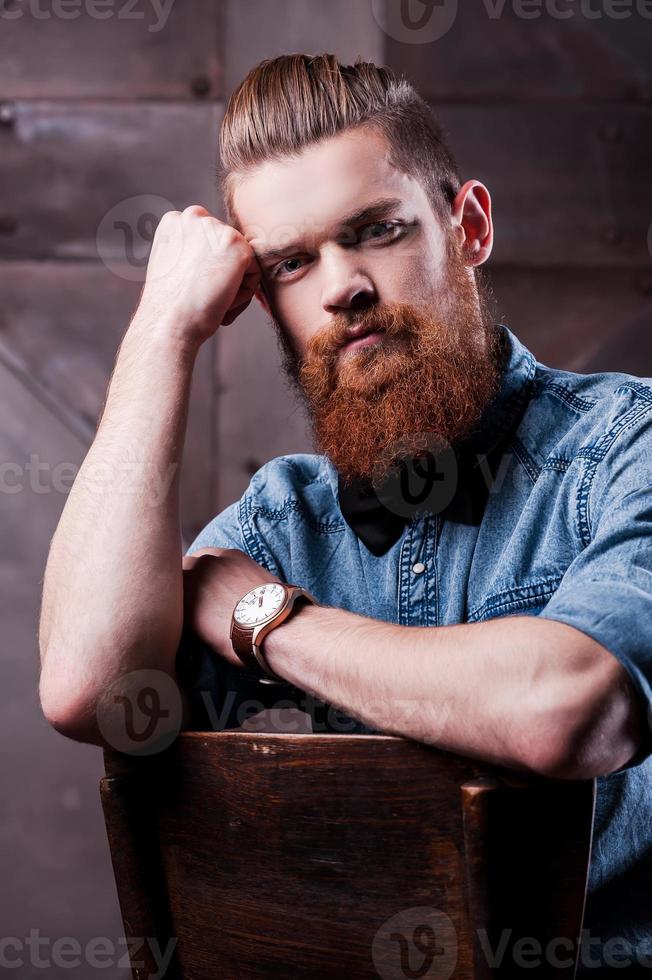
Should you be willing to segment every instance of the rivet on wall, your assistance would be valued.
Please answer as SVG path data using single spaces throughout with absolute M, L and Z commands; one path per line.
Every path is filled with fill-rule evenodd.
M 198 98 L 204 98 L 210 93 L 211 87 L 210 79 L 203 74 L 192 79 L 190 86 L 193 95 Z
M 601 237 L 605 244 L 617 246 L 623 244 L 624 240 L 624 235 L 622 230 L 613 227 L 604 230 Z
M 7 236 L 15 235 L 17 228 L 17 220 L 12 216 L 0 215 L 0 235 Z
M 10 128 L 14 125 L 16 113 L 14 105 L 8 102 L 0 102 L 0 126 Z

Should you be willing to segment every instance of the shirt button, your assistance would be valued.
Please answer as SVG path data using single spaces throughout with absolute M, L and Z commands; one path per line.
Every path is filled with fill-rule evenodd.
M 412 570 L 415 574 L 419 574 L 423 573 L 426 569 L 426 565 L 421 562 L 417 562 L 412 566 Z

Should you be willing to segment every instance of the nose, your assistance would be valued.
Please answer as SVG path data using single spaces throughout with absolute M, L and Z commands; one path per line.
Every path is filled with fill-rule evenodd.
M 367 274 L 360 270 L 352 269 L 346 261 L 335 262 L 331 261 L 328 271 L 328 280 L 323 290 L 322 297 L 322 306 L 324 311 L 332 315 L 346 311 L 363 309 L 374 304 L 378 299 L 374 285 L 372 281 Z

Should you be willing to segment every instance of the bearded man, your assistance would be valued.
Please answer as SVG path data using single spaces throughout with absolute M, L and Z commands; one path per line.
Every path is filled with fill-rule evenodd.
M 189 724 L 227 729 L 245 722 L 249 705 L 296 704 L 310 716 L 313 731 L 396 734 L 498 765 L 559 778 L 599 780 L 586 925 L 600 936 L 640 943 L 652 935 L 649 888 L 652 865 L 652 747 L 646 713 L 652 691 L 652 380 L 614 373 L 583 375 L 544 366 L 492 312 L 491 296 L 480 270 L 493 250 L 491 194 L 478 179 L 461 182 L 452 154 L 428 105 L 408 82 L 369 62 L 343 67 L 334 57 L 293 54 L 263 62 L 250 72 L 229 100 L 220 135 L 225 223 L 198 205 L 165 215 L 157 230 L 140 303 L 121 346 L 98 433 L 85 464 L 134 456 L 163 473 L 180 461 L 190 378 L 198 349 L 221 325 L 231 324 L 255 297 L 278 334 L 285 372 L 308 409 L 317 451 L 273 458 L 255 473 L 243 495 L 206 524 L 179 563 L 178 480 L 157 510 L 147 509 L 147 486 L 128 499 L 86 486 L 82 467 L 54 539 L 45 580 L 41 632 L 43 710 L 53 725 L 72 737 L 105 745 L 107 690 L 124 671 L 156 668 L 181 681 Z M 69 642 L 84 622 L 83 646 Z

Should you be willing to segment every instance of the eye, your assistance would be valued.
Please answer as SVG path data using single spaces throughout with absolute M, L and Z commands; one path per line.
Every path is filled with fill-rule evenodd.
M 387 221 L 369 223 L 360 230 L 359 241 L 363 242 L 388 239 L 394 238 L 401 229 L 400 223 Z
M 280 276 L 282 278 L 286 275 L 290 275 L 302 267 L 301 265 L 294 268 L 288 268 L 288 265 L 292 263 L 300 263 L 301 259 L 298 257 L 291 257 L 284 260 L 276 266 L 273 271 L 273 275 L 275 278 Z

